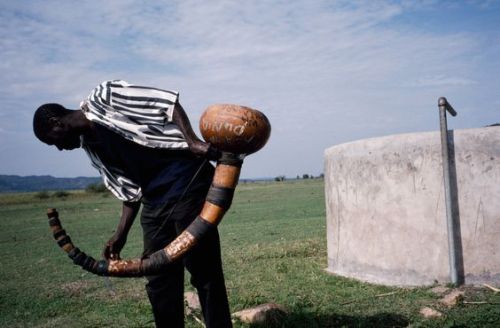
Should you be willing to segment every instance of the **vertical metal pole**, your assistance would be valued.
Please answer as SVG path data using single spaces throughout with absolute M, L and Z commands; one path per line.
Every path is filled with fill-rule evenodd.
M 454 116 L 458 115 L 444 97 L 440 97 L 438 103 L 440 118 L 441 141 L 442 151 L 442 159 L 445 196 L 447 221 L 449 256 L 450 275 L 451 283 L 456 284 L 458 283 L 458 269 L 456 243 L 456 235 L 455 237 L 456 230 L 453 209 L 451 189 L 450 166 L 447 123 L 446 114 L 447 109 L 453 117 Z

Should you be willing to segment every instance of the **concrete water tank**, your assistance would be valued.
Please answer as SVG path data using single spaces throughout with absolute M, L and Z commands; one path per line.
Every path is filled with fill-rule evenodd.
M 439 131 L 398 135 L 362 140 L 334 146 L 325 151 L 325 184 L 327 219 L 328 271 L 337 274 L 370 282 L 391 285 L 415 286 L 450 282 L 447 233 L 440 137 Z M 450 131 L 450 140 L 454 149 L 456 176 L 455 183 L 458 203 L 464 278 L 466 284 L 500 283 L 500 127 L 485 127 L 485 128 Z

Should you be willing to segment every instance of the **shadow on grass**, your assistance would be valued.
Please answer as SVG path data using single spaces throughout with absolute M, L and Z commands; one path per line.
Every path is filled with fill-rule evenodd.
M 310 313 L 289 313 L 288 315 L 275 317 L 264 325 L 251 325 L 250 328 L 280 328 L 284 327 L 289 328 L 293 327 L 298 328 L 309 327 L 307 328 L 324 327 L 405 327 L 409 326 L 409 321 L 404 317 L 400 315 L 391 313 L 381 313 L 370 316 L 366 316 L 352 315 L 354 316 L 333 314 L 329 316 L 316 316 Z

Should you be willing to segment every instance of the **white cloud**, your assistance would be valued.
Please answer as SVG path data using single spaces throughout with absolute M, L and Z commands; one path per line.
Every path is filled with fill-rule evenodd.
M 498 68 L 499 48 L 490 44 L 499 34 L 478 37 L 465 29 L 451 33 L 422 31 L 418 26 L 393 21 L 409 12 L 418 16 L 421 7 L 430 12 L 440 3 L 435 1 L 403 2 L 383 1 L 249 1 L 168 1 L 158 2 L 114 1 L 84 1 L 76 3 L 66 1 L 10 2 L 0 6 L 0 89 L 1 113 L 9 112 L 0 122 L 4 130 L 22 120 L 21 128 L 31 138 L 30 116 L 35 106 L 43 102 L 58 101 L 70 107 L 75 106 L 97 84 L 104 79 L 123 78 L 130 82 L 180 90 L 183 103 L 190 111 L 195 124 L 203 108 L 214 102 L 236 102 L 262 109 L 271 119 L 273 131 L 269 146 L 256 156 L 262 163 L 251 160 L 249 175 L 297 174 L 322 170 L 322 149 L 339 142 L 376 135 L 433 129 L 432 116 L 418 109 L 434 106 L 437 98 L 445 93 L 449 98 L 474 97 L 477 87 L 487 87 L 491 81 L 479 74 L 488 65 Z M 488 63 L 482 60 L 485 53 L 495 61 Z M 78 163 L 75 170 L 85 170 L 87 164 Z M 301 153 L 306 160 L 296 162 L 296 153 Z
M 415 83 L 411 84 L 412 86 L 421 87 L 428 87 L 449 86 L 468 86 L 473 85 L 478 83 L 476 81 L 464 78 L 454 77 L 449 77 L 442 75 L 436 76 L 429 76 L 418 79 Z

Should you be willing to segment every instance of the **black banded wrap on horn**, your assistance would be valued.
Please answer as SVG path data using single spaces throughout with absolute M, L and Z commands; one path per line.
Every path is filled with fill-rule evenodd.
M 200 121 L 200 129 L 205 140 L 222 153 L 217 162 L 212 183 L 209 190 L 201 212 L 189 226 L 174 240 L 164 248 L 157 251 L 145 258 L 126 260 L 96 260 L 75 247 L 63 228 L 56 209 L 48 209 L 47 214 L 51 230 L 59 246 L 65 251 L 75 264 L 92 273 L 103 276 L 134 277 L 157 274 L 166 268 L 168 264 L 179 259 L 212 229 L 215 229 L 231 205 L 245 155 L 255 152 L 264 146 L 270 136 L 270 125 L 265 115 L 258 111 L 246 107 L 235 105 L 215 105 L 209 107 L 204 113 Z

